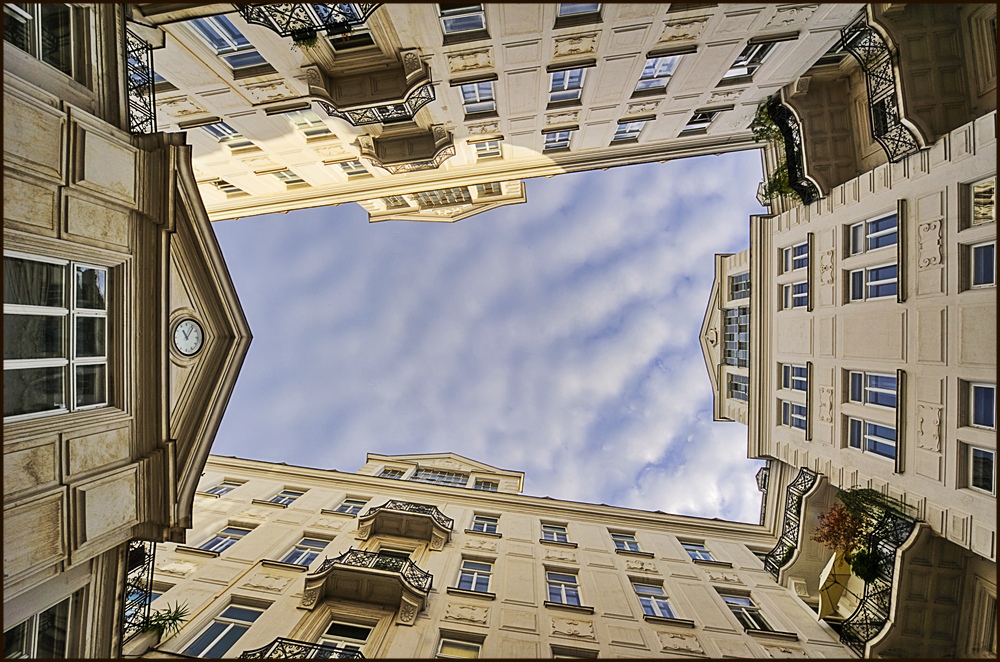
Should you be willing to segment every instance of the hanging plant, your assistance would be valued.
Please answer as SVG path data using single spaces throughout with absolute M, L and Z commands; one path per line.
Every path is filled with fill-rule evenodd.
M 879 565 L 880 559 L 876 553 L 868 549 L 864 549 L 857 552 L 851 557 L 848 560 L 853 574 L 868 584 L 878 578 L 879 571 Z
M 779 145 L 783 145 L 784 140 L 781 132 L 775 122 L 771 119 L 768 108 L 772 100 L 769 98 L 758 105 L 754 116 L 749 126 L 755 142 L 773 142 Z
M 292 33 L 291 37 L 294 45 L 301 48 L 313 48 L 318 42 L 318 36 L 315 30 L 311 29 L 304 29 Z

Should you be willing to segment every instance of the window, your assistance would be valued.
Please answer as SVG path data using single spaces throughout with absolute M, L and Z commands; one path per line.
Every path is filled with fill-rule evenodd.
M 184 654 L 197 657 L 216 658 L 222 658 L 259 617 L 265 609 L 235 604 L 228 607 L 184 650 Z
M 292 186 L 301 185 L 306 183 L 303 179 L 288 169 L 274 172 L 273 171 L 272 175 L 287 186 Z
M 482 515 L 475 515 L 472 524 L 472 531 L 483 533 L 497 533 L 498 527 L 498 517 Z
M 898 271 L 896 264 L 888 264 L 851 271 L 849 275 L 850 281 L 850 301 L 862 301 L 896 296 Z
M 711 123 L 719 113 L 721 111 L 695 111 L 681 132 L 701 132 L 707 130 Z
M 343 171 L 349 178 L 359 176 L 365 176 L 370 174 L 360 160 L 351 160 L 349 161 L 341 162 L 339 165 Z
M 692 560 L 715 561 L 711 553 L 703 543 L 685 542 L 681 542 L 682 546 Z
M 73 43 L 74 23 L 73 12 L 67 4 L 27 3 L 4 3 L 4 40 L 37 59 L 72 77 L 74 75 L 73 59 L 74 47 Z
M 803 307 L 807 307 L 809 298 L 807 281 L 802 281 L 791 284 L 787 284 L 782 287 L 783 294 L 782 301 L 782 309 L 785 310 Z
M 679 55 L 662 57 L 648 58 L 635 89 L 636 91 L 649 90 L 661 90 L 665 88 L 675 70 L 680 59 Z
M 773 42 L 757 43 L 747 45 L 722 77 L 723 81 L 750 76 L 762 65 L 765 59 L 775 45 L 774 41 Z
M 379 475 L 379 477 L 392 479 L 397 480 L 401 479 L 405 473 L 405 471 L 400 469 L 384 468 Z
M 855 255 L 895 245 L 898 241 L 898 218 L 896 212 L 889 215 L 865 221 L 851 225 L 849 229 L 849 241 L 850 255 Z
M 497 182 L 490 182 L 482 184 L 477 184 L 476 187 L 480 198 L 483 197 L 502 195 L 503 192 L 501 183 Z M 483 481 L 485 485 L 491 481 Z M 477 479 L 476 484 L 478 485 L 480 481 Z
M 474 143 L 477 160 L 496 158 L 502 157 L 501 144 L 499 140 L 488 140 L 485 141 Z
M 554 542 L 568 542 L 567 527 L 562 525 L 546 524 L 541 524 L 542 536 L 542 540 Z
M 71 597 L 57 604 L 4 631 L 4 658 L 35 658 L 62 659 L 68 657 L 68 635 Z
M 995 241 L 974 245 L 970 247 L 971 255 L 971 286 L 974 288 L 983 287 L 987 287 L 995 285 Z
M 641 120 L 639 121 L 619 121 L 612 141 L 624 141 L 637 140 L 642 129 L 647 120 Z
M 334 510 L 336 512 L 353 515 L 357 515 L 367 503 L 367 499 L 349 498 L 345 498 Z
M 163 591 L 147 591 L 141 588 L 131 588 L 127 590 L 125 618 L 130 619 L 139 610 L 142 603 L 146 602 L 151 603 L 163 594 Z
M 224 144 L 233 150 L 254 146 L 253 142 L 247 139 L 239 132 L 225 122 L 221 122 L 205 125 L 200 128 L 208 133 L 220 143 Z
M 225 15 L 216 15 L 210 17 L 191 19 L 191 25 L 229 67 L 233 70 L 266 64 L 266 61 L 246 38 Z
M 990 429 L 995 429 L 995 417 L 996 389 L 995 385 L 973 383 L 969 385 L 970 391 L 970 421 L 972 426 Z
M 666 593 L 662 586 L 637 583 L 632 583 L 633 587 L 638 597 L 644 613 L 650 616 L 666 618 L 675 618 L 673 611 L 667 599 Z
M 281 491 L 270 499 L 269 502 L 288 506 L 287 505 L 292 503 L 306 492 L 298 490 L 286 489 Z
M 220 483 L 210 488 L 205 492 L 221 496 L 226 494 L 242 485 L 242 482 L 225 480 Z
M 568 149 L 570 144 L 572 130 L 566 130 L 564 131 L 557 131 L 545 134 L 544 150 Z
M 223 529 L 212 538 L 200 546 L 201 549 L 209 551 L 220 552 L 224 551 L 237 542 L 252 530 L 247 528 L 230 526 Z
M 724 360 L 726 364 L 739 367 L 748 367 L 749 353 L 749 306 L 741 306 L 740 307 L 724 309 L 723 339 L 724 343 Z
M 791 364 L 782 364 L 782 388 L 803 391 L 807 391 L 807 387 L 808 371 L 806 366 L 795 365 Z
M 304 109 L 286 112 L 284 114 L 292 124 L 308 138 L 333 135 L 322 119 L 312 109 Z
M 782 425 L 805 430 L 807 426 L 807 410 L 806 406 L 786 401 L 781 401 L 781 407 Z
M 441 4 L 439 13 L 443 30 L 446 35 L 459 33 L 480 31 L 486 29 L 484 12 L 482 4 L 470 5 L 463 5 Z
M 577 575 L 563 572 L 547 571 L 546 575 L 548 590 L 548 598 L 550 602 L 562 604 L 580 606 L 579 588 Z
M 728 374 L 728 397 L 745 402 L 749 402 L 749 396 L 748 392 L 749 384 L 749 380 L 748 376 L 736 374 Z
M 572 16 L 582 14 L 595 13 L 600 11 L 601 3 L 560 3 L 558 6 L 558 16 Z
M 856 418 L 848 418 L 848 442 L 850 447 L 868 453 L 873 453 L 882 457 L 892 459 L 896 458 L 896 432 L 895 427 Z
M 731 611 L 746 630 L 758 630 L 771 631 L 772 629 L 760 613 L 760 609 L 756 606 L 750 597 L 733 595 L 722 594 L 721 596 Z
M 581 97 L 585 74 L 585 68 L 575 68 L 564 70 L 551 72 L 550 92 L 549 103 L 579 100 Z
M 344 51 L 372 46 L 375 46 L 375 41 L 367 28 L 353 26 L 351 33 L 328 36 L 329 42 L 335 51 Z
M 480 592 L 484 593 L 489 592 L 489 588 L 493 567 L 492 563 L 479 561 L 467 560 L 462 561 L 458 584 L 458 588 L 463 590 Z
M 977 490 L 991 494 L 995 494 L 995 451 L 968 445 L 969 457 L 969 486 Z
M 319 640 L 322 650 L 314 656 L 318 658 L 345 658 L 360 657 L 361 651 L 372 631 L 372 627 L 333 621 Z
M 745 299 L 750 297 L 750 275 L 748 271 L 740 274 L 733 275 L 729 277 L 729 283 L 730 299 Z
M 474 489 L 482 491 L 497 492 L 500 484 L 496 481 L 481 479 L 476 479 L 474 483 Z
M 641 551 L 638 542 L 633 534 L 617 533 L 611 533 L 611 537 L 617 550 L 628 551 Z
M 465 84 L 460 86 L 463 101 L 464 113 L 469 114 L 491 112 L 496 110 L 496 104 L 494 96 L 493 81 L 485 81 Z
M 304 537 L 293 548 L 286 556 L 282 562 L 308 566 L 317 558 L 320 553 L 327 545 L 329 541 L 320 539 Z
M 75 411 L 105 406 L 108 402 L 107 346 L 108 272 L 106 268 L 74 262 L 9 254 L 4 256 L 4 417 L 54 412 Z
M 469 659 L 474 658 L 478 658 L 481 650 L 481 645 L 476 643 L 442 638 L 440 642 L 438 651 L 437 658 L 464 658 Z
M 429 208 L 472 203 L 472 198 L 467 188 L 463 187 L 453 187 L 451 188 L 417 192 L 412 195 L 417 199 L 418 205 L 422 208 Z
M 849 372 L 849 379 L 850 384 L 849 393 L 849 401 L 864 404 L 870 404 L 895 409 L 897 401 L 897 379 L 895 375 L 888 375 L 860 372 Z
M 404 196 L 398 195 L 383 197 L 382 200 L 388 209 L 410 208 L 410 203 L 406 200 Z
M 970 188 L 972 208 L 971 221 L 971 225 L 979 225 L 996 221 L 995 204 L 995 189 L 996 177 L 991 177 L 972 184 Z
M 808 243 L 804 242 L 787 248 L 783 249 L 783 273 L 787 273 L 796 270 L 808 267 Z
M 436 469 L 418 468 L 410 478 L 411 481 L 460 487 L 466 487 L 469 477 L 467 473 L 445 471 Z
M 224 180 L 219 179 L 209 182 L 209 183 L 221 192 L 229 196 L 245 194 L 245 191 L 234 185 Z

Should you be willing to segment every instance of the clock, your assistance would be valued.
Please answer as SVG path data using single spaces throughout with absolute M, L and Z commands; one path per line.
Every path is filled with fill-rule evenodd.
M 173 334 L 173 342 L 176 349 L 184 356 L 192 356 L 199 352 L 204 342 L 204 334 L 201 325 L 195 320 L 189 318 L 181 321 L 175 326 Z

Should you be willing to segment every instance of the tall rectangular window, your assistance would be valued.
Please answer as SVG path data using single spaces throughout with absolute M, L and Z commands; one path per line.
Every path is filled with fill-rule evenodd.
M 288 187 L 296 186 L 306 184 L 305 180 L 290 170 L 282 170 L 271 173 L 273 176 Z
M 467 559 L 462 561 L 458 583 L 458 588 L 464 590 L 480 592 L 485 593 L 489 592 L 489 587 L 493 569 L 493 564 L 486 562 L 470 560 Z
M 349 178 L 361 176 L 367 176 L 370 174 L 363 164 L 360 160 L 353 160 L 342 162 L 339 165 L 342 170 Z
M 663 587 L 659 585 L 654 585 L 638 583 L 633 582 L 633 587 L 642 607 L 644 614 L 651 616 L 665 618 L 675 618 L 674 613 L 670 605 Z
M 209 551 L 220 552 L 224 551 L 233 545 L 249 533 L 251 529 L 242 527 L 229 526 L 223 529 L 212 538 L 201 545 L 200 548 Z
M 498 527 L 498 517 L 483 515 L 475 515 L 472 525 L 472 531 L 482 533 L 487 533 L 492 534 L 497 533 Z
M 568 535 L 566 526 L 562 525 L 546 524 L 543 523 L 541 527 L 542 533 L 542 540 L 553 542 L 568 542 Z
M 32 616 L 26 620 L 4 631 L 4 642 L 5 658 L 24 658 L 63 659 L 68 657 L 68 649 L 71 597 Z
M 850 298 L 852 302 L 891 297 L 897 296 L 898 276 L 897 264 L 893 263 L 851 271 L 849 275 L 850 291 Z
M 70 76 L 74 75 L 73 58 L 74 50 L 73 46 L 74 20 L 71 7 L 65 4 L 31 3 L 4 3 L 4 40 L 39 60 Z
M 733 614 L 746 630 L 757 630 L 770 631 L 773 630 L 761 614 L 760 610 L 750 597 L 744 596 L 722 594 L 721 596 Z
M 895 375 L 869 373 L 856 371 L 849 373 L 850 386 L 849 391 L 849 400 L 856 403 L 869 404 L 890 408 L 895 408 L 897 403 L 897 379 Z
M 556 102 L 577 100 L 581 97 L 586 70 L 585 68 L 575 68 L 571 69 L 551 72 L 550 89 L 549 102 Z
M 749 306 L 741 306 L 740 307 L 724 309 L 723 341 L 724 347 L 724 360 L 726 364 L 741 367 L 748 367 L 749 363 Z
M 681 133 L 688 132 L 701 132 L 706 130 L 721 111 L 706 111 L 698 110 L 692 114 Z
M 782 252 L 783 258 L 783 273 L 788 273 L 795 270 L 806 268 L 808 265 L 808 242 L 803 242 L 790 247 L 784 248 Z
M 548 598 L 550 602 L 577 606 L 581 605 L 578 580 L 577 575 L 566 572 L 561 572 L 547 571 L 546 576 L 548 591 Z
M 782 388 L 803 391 L 807 391 L 808 386 L 807 379 L 808 371 L 806 366 L 787 364 L 782 364 L 781 368 L 782 372 Z
M 566 130 L 564 131 L 556 131 L 544 134 L 544 150 L 568 149 L 570 145 L 572 130 Z
M 996 389 L 995 385 L 977 383 L 969 384 L 970 391 L 970 421 L 972 426 L 990 429 L 995 429 L 995 417 Z
M 208 17 L 191 19 L 190 23 L 197 32 L 215 51 L 226 64 L 234 70 L 266 64 L 266 60 L 259 54 L 253 45 L 226 16 L 222 14 Z
M 4 256 L 4 417 L 64 411 L 75 411 L 104 406 L 108 403 L 108 376 L 107 361 L 108 339 L 108 269 L 76 262 L 8 254 Z
M 634 534 L 618 533 L 611 532 L 611 537 L 615 546 L 616 550 L 627 551 L 641 551 Z
M 200 128 L 217 140 L 220 144 L 224 144 L 232 150 L 242 149 L 253 146 L 253 142 L 247 139 L 237 130 L 225 122 L 220 121 L 212 124 L 204 125 Z
M 463 101 L 464 113 L 469 114 L 488 112 L 492 112 L 496 110 L 496 104 L 494 96 L 493 81 L 484 81 L 465 84 L 460 86 Z
M 647 59 L 635 89 L 636 91 L 649 90 L 660 90 L 665 88 L 676 68 L 681 56 L 676 55 L 674 56 L 669 56 L 650 58 Z
M 475 143 L 476 154 L 477 160 L 494 158 L 498 158 L 502 156 L 501 145 L 499 140 L 488 140 Z
M 619 121 L 612 141 L 626 141 L 637 140 L 642 129 L 646 122 L 644 119 L 640 121 Z
M 850 447 L 866 453 L 872 453 L 893 460 L 896 456 L 896 432 L 895 427 L 875 422 L 854 418 L 848 418 L 848 443 Z
M 971 216 L 971 225 L 979 225 L 996 221 L 995 202 L 995 190 L 996 178 L 994 176 L 975 183 L 971 185 L 970 189 L 972 211 Z
M 228 607 L 207 626 L 184 651 L 184 655 L 209 658 L 222 658 L 243 635 L 265 610 L 260 608 L 233 604 Z
M 728 397 L 744 402 L 749 402 L 749 380 L 748 376 L 736 374 L 728 374 Z
M 307 566 L 311 564 L 326 547 L 329 541 L 315 538 L 303 537 L 283 559 L 283 562 Z
M 805 430 L 807 426 L 807 408 L 803 405 L 786 401 L 781 401 L 781 421 L 784 426 Z
M 730 299 L 746 299 L 750 297 L 750 272 L 745 272 L 729 276 L 729 285 Z
M 682 547 L 688 554 L 692 560 L 715 561 L 711 553 L 703 543 L 687 542 L 682 542 Z
M 995 451 L 988 449 L 973 446 L 969 446 L 969 486 L 977 490 L 991 494 L 995 494 Z
M 991 241 L 971 246 L 970 248 L 971 258 L 971 266 L 970 283 L 973 288 L 988 287 L 995 285 L 995 241 Z
M 782 309 L 787 310 L 795 308 L 799 308 L 808 307 L 809 294 L 807 281 L 796 282 L 798 283 L 787 284 L 782 287 L 783 296 L 782 297 Z
M 453 659 L 451 658 L 464 659 L 472 659 L 479 658 L 481 650 L 481 644 L 472 642 L 441 638 L 436 658 Z
M 369 626 L 333 621 L 321 637 L 318 643 L 321 645 L 322 651 L 316 654 L 315 658 L 352 658 L 361 657 L 361 652 L 369 637 L 373 628 Z
M 850 254 L 854 255 L 872 251 L 896 245 L 898 241 L 898 216 L 895 212 L 888 215 L 853 224 L 849 227 Z
M 305 493 L 304 491 L 300 490 L 284 489 L 272 497 L 269 502 L 288 506 Z
M 765 43 L 760 43 L 748 44 L 739 55 L 724 75 L 722 79 L 724 81 L 747 76 L 752 76 L 755 72 L 763 63 L 775 45 L 774 41 Z
M 243 484 L 242 482 L 226 480 L 210 488 L 206 491 L 207 493 L 222 496 L 239 487 Z
M 291 111 L 284 113 L 285 117 L 307 138 L 314 138 L 333 135 L 320 116 L 310 109 L 304 109 Z
M 485 17 L 482 4 L 469 5 L 449 4 L 441 4 L 439 13 L 443 30 L 446 35 L 460 33 L 481 31 L 486 29 Z

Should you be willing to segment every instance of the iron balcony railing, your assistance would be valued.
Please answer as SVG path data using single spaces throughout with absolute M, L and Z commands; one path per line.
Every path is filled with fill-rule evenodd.
M 152 589 L 156 544 L 140 540 L 131 540 L 128 544 L 124 590 L 121 629 L 121 642 L 125 643 L 141 632 L 149 616 Z
M 269 644 L 261 648 L 245 651 L 238 657 L 242 659 L 364 659 L 364 655 L 360 651 L 353 648 L 346 649 L 332 646 L 328 644 L 310 643 L 287 638 L 277 638 Z
M 156 132 L 156 113 L 152 56 L 152 47 L 145 41 L 130 30 L 126 29 L 125 51 L 126 69 L 125 81 L 128 100 L 128 120 L 130 134 L 150 134 Z
M 322 574 L 334 566 L 339 565 L 361 568 L 367 568 L 398 573 L 406 583 L 416 590 L 425 593 L 431 590 L 433 576 L 420 568 L 410 559 L 378 553 L 372 551 L 358 550 L 351 549 L 336 558 L 326 558 L 315 574 Z
M 371 161 L 376 165 L 384 169 L 393 174 L 426 170 L 437 169 L 442 163 L 456 154 L 456 148 L 453 144 L 446 146 L 440 150 L 430 159 L 418 161 L 394 164 L 386 164 L 376 161 Z
M 860 656 L 864 657 L 867 642 L 874 638 L 884 627 L 890 616 L 892 589 L 897 551 L 912 533 L 916 525 L 916 520 L 906 515 L 886 509 L 869 537 L 869 549 L 878 556 L 878 572 L 875 579 L 866 583 L 862 599 L 854 613 L 842 623 L 841 642 L 848 646 Z
M 810 204 L 821 196 L 817 187 L 808 177 L 805 172 L 805 163 L 801 129 L 793 111 L 782 103 L 777 95 L 768 102 L 766 107 L 769 116 L 782 134 L 783 140 L 785 160 L 787 164 L 789 184 L 798 195 L 804 204 Z
M 353 3 L 334 4 L 326 3 L 277 3 L 275 4 L 259 4 L 237 5 L 237 10 L 246 22 L 265 26 L 283 37 L 291 37 L 296 40 L 311 40 L 320 32 L 332 35 L 347 33 L 356 27 L 360 27 L 382 3 L 371 3 L 367 4 Z
M 787 486 L 784 516 L 782 527 L 782 533 L 775 547 L 765 556 L 764 563 L 765 567 L 777 581 L 780 570 L 790 559 L 799 541 L 800 526 L 803 504 L 803 496 L 812 489 L 818 479 L 818 474 L 803 466 L 793 481 Z
M 382 510 L 391 510 L 429 515 L 438 524 L 449 531 L 453 529 L 454 520 L 446 516 L 434 505 L 410 502 L 401 500 L 390 500 L 383 505 L 372 507 L 359 517 L 366 518 Z
M 910 129 L 902 123 L 897 98 L 897 86 L 891 51 L 881 35 L 869 25 L 865 10 L 857 18 L 841 30 L 842 41 L 847 51 L 856 58 L 865 74 L 872 134 L 884 149 L 890 161 L 895 162 L 920 150 L 920 144 Z
M 423 84 L 414 88 L 401 103 L 378 105 L 361 108 L 342 110 L 338 110 L 325 101 L 317 100 L 318 104 L 331 116 L 343 119 L 355 126 L 359 126 L 378 123 L 390 123 L 409 120 L 413 118 L 418 110 L 435 99 L 435 94 L 432 83 L 428 80 Z

